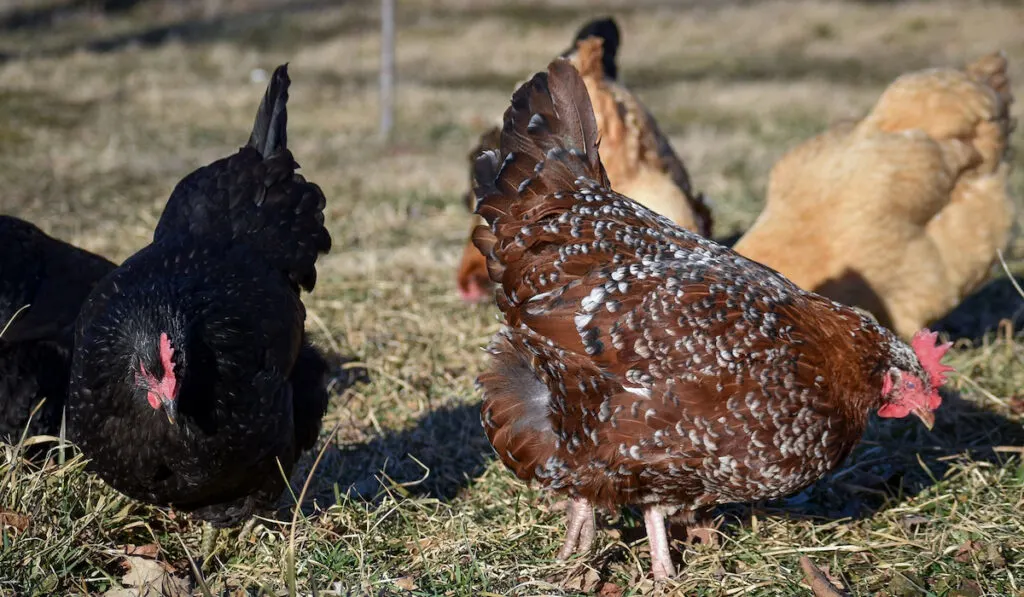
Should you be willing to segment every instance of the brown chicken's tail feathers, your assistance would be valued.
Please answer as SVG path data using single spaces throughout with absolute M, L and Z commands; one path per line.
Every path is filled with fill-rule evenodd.
M 477 198 L 476 213 L 485 219 L 488 227 L 478 226 L 473 233 L 473 242 L 488 261 L 488 271 L 492 280 L 500 281 L 504 268 L 494 250 L 501 236 L 518 233 L 517 226 L 501 226 L 502 221 L 517 221 L 526 212 L 546 202 L 551 195 L 562 192 L 574 192 L 578 178 L 591 179 L 606 187 L 610 186 L 598 153 L 598 129 L 587 89 L 577 70 L 567 59 L 559 58 L 550 64 L 547 72 L 538 73 L 516 90 L 504 117 L 499 149 L 484 151 L 474 164 L 474 191 Z
M 477 211 L 493 229 L 495 221 L 505 216 L 520 214 L 551 194 L 574 190 L 577 178 L 589 178 L 607 186 L 607 177 L 598 155 L 598 131 L 588 92 L 578 72 L 567 59 L 557 59 L 550 64 L 547 73 L 538 73 L 516 90 L 505 114 L 499 149 L 485 151 L 478 157 L 474 166 L 475 193 L 478 199 Z
M 279 151 L 287 148 L 287 104 L 290 81 L 287 71 L 288 63 L 277 66 L 273 74 L 257 113 L 252 132 L 247 145 L 258 151 L 265 158 L 269 157 Z

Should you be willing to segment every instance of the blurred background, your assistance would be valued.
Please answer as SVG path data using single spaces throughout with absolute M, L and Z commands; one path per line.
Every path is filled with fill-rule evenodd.
M 759 211 L 770 166 L 787 149 L 839 119 L 862 116 L 889 82 L 903 72 L 933 66 L 957 66 L 999 47 L 1010 54 L 1011 80 L 1021 80 L 1024 10 L 1017 2 L 851 2 L 607 1 L 509 2 L 481 0 L 399 0 L 396 12 L 396 110 L 390 144 L 378 144 L 381 2 L 310 0 L 134 0 L 8 1 L 0 9 L 0 172 L 5 188 L 0 207 L 31 218 L 55 218 L 47 228 L 113 257 L 125 257 L 147 237 L 171 186 L 183 173 L 240 144 L 268 72 L 284 60 L 293 63 L 292 135 L 301 166 L 329 193 L 332 220 L 342 240 L 326 263 L 341 265 L 349 251 L 379 250 L 372 262 L 399 268 L 414 256 L 446 268 L 456 263 L 455 241 L 465 233 L 462 207 L 455 199 L 468 185 L 465 155 L 482 129 L 497 121 L 515 84 L 546 65 L 585 20 L 604 14 L 615 15 L 622 31 L 619 77 L 648 105 L 689 170 L 693 183 L 715 201 L 716 237 L 742 231 Z

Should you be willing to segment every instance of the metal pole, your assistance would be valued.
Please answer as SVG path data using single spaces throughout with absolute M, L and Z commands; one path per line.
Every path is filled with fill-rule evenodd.
M 381 54 L 380 77 L 380 137 L 384 142 L 389 139 L 394 122 L 395 59 L 395 0 L 381 0 Z

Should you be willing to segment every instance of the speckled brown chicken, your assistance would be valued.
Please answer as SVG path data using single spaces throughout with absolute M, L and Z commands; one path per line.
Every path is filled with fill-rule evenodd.
M 854 310 L 802 290 L 772 270 L 686 230 L 612 190 L 597 151 L 598 131 L 584 82 L 569 62 L 558 60 L 515 92 L 505 118 L 499 149 L 482 153 L 476 164 L 478 212 L 489 224 L 474 231 L 474 242 L 487 257 L 491 279 L 501 286 L 495 295 L 507 323 L 490 344 L 491 366 L 477 379 L 484 395 L 482 422 L 497 455 L 518 476 L 570 497 L 568 533 L 559 557 L 588 548 L 594 536 L 593 508 L 634 504 L 643 508 L 656 580 L 673 574 L 663 517 L 676 514 L 693 532 L 715 504 L 782 497 L 804 488 L 839 464 L 859 441 L 872 408 L 884 417 L 917 416 L 930 428 L 947 368 L 940 363 L 948 345 L 936 346 L 936 336 L 923 329 L 910 346 Z
M 708 203 L 703 194 L 694 191 L 686 169 L 652 115 L 636 95 L 618 80 L 616 59 L 620 38 L 619 28 L 612 18 L 601 18 L 589 22 L 577 32 L 572 46 L 560 55 L 569 59 L 581 74 L 591 99 L 601 140 L 601 154 L 613 189 L 634 199 L 646 207 L 669 218 L 678 225 L 707 237 L 712 234 L 712 217 Z M 485 259 L 468 240 L 457 274 L 457 284 L 460 295 L 468 303 L 491 298 Z M 496 147 L 500 127 L 495 127 L 482 134 L 473 157 L 481 150 Z

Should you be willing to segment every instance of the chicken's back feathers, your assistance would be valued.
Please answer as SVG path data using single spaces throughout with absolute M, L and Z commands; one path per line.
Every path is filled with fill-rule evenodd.
M 950 311 L 985 278 L 998 249 L 1007 244 L 1015 207 L 1007 192 L 1009 134 L 1016 125 L 1008 110 L 1012 102 L 1004 55 L 995 52 L 964 69 L 929 69 L 900 76 L 886 89 L 870 113 L 861 122 L 838 125 L 787 152 L 771 170 L 765 209 L 735 247 L 738 252 L 780 271 L 802 287 L 865 309 L 906 338 Z M 810 251 L 816 259 L 805 259 Z
M 81 305 L 95 283 L 116 267 L 107 259 L 46 235 L 34 225 L 14 217 L 0 215 L 0 330 L 4 330 L 1 341 L 12 342 L 53 337 L 57 334 L 70 332 Z M 32 305 L 27 309 L 17 312 L 26 305 Z
M 0 440 L 16 441 L 24 429 L 33 410 L 40 400 L 46 399 L 44 406 L 32 419 L 29 435 L 56 434 L 66 397 L 68 372 L 73 341 L 73 324 L 83 302 L 95 284 L 116 267 L 110 261 L 47 235 L 32 224 L 14 217 L 0 215 Z
M 309 291 L 316 285 L 316 258 L 330 249 L 332 239 L 324 226 L 325 199 L 319 187 L 295 172 L 298 167 L 286 145 L 287 103 L 290 80 L 283 64 L 275 71 L 259 109 L 248 145 L 229 157 L 216 161 L 189 174 L 175 187 L 156 228 L 153 242 L 160 243 L 174 238 L 191 237 L 201 243 L 222 245 L 243 244 L 289 278 L 295 285 Z
M 879 131 L 888 133 L 921 130 L 938 143 L 950 157 L 950 166 L 958 171 L 983 165 L 986 173 L 993 172 L 1006 153 L 1008 137 L 1015 124 L 1009 113 L 1012 97 L 1006 72 L 1007 63 L 1003 53 L 995 53 L 980 59 L 963 70 L 949 69 L 929 69 L 906 74 L 895 80 L 885 91 L 868 117 L 863 120 L 859 128 L 865 132 Z

